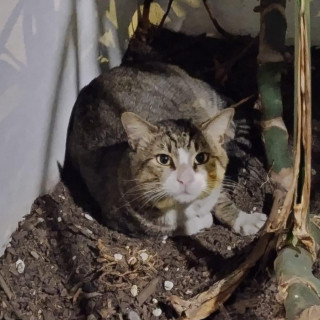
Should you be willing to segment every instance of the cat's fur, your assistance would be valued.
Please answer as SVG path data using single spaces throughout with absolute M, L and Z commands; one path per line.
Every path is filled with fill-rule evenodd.
M 211 212 L 214 206 L 216 217 L 235 231 L 244 234 L 254 234 L 262 227 L 266 218 L 264 214 L 256 213 L 250 215 L 238 209 L 226 196 L 222 187 L 228 158 L 224 145 L 225 140 L 232 140 L 234 136 L 234 127 L 232 121 L 233 109 L 224 109 L 227 105 L 226 99 L 219 95 L 205 83 L 190 77 L 178 67 L 159 63 L 134 66 L 121 66 L 97 78 L 82 90 L 75 104 L 69 126 L 66 155 L 66 162 L 74 168 L 84 181 L 91 195 L 100 206 L 104 222 L 109 226 L 118 230 L 132 234 L 168 235 L 177 234 L 194 234 L 211 225 L 213 220 Z

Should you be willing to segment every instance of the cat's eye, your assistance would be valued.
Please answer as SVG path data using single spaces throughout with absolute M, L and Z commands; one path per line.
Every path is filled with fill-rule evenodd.
M 205 164 L 209 159 L 209 154 L 204 152 L 200 152 L 202 153 L 198 153 L 195 158 L 195 164 L 200 165 Z
M 159 164 L 164 165 L 168 165 L 170 164 L 170 160 L 171 160 L 170 156 L 166 154 L 160 154 L 156 156 L 156 159 Z

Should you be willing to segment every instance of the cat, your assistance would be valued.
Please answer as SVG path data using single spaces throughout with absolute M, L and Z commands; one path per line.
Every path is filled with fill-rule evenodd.
M 220 95 L 207 84 L 190 76 L 177 66 L 160 63 L 147 63 L 136 65 L 124 65 L 115 68 L 93 80 L 90 84 L 82 89 L 74 106 L 69 124 L 66 151 L 65 167 L 72 167 L 84 182 L 90 194 L 100 207 L 102 220 L 109 227 L 131 235 L 193 235 L 213 225 L 212 209 L 216 218 L 235 232 L 244 235 L 256 234 L 266 222 L 266 215 L 258 212 L 249 214 L 237 208 L 227 195 L 223 188 L 228 158 L 226 145 L 234 140 L 235 128 L 233 120 L 234 108 L 227 108 L 228 100 Z

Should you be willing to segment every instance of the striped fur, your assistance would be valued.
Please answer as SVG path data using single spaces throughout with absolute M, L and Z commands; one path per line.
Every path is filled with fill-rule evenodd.
M 241 144 L 247 144 L 247 139 L 234 138 L 235 132 L 241 130 L 245 133 L 246 127 L 236 129 L 230 120 L 233 113 L 226 108 L 226 100 L 206 84 L 189 76 L 176 66 L 155 63 L 140 66 L 115 68 L 105 75 L 99 77 L 82 90 L 74 107 L 68 133 L 66 156 L 66 161 L 84 181 L 89 192 L 101 209 L 103 222 L 112 228 L 135 235 L 193 234 L 213 224 L 211 211 L 217 203 L 215 211 L 218 219 L 238 232 L 248 234 L 257 232 L 264 221 L 264 215 L 253 221 L 254 226 L 244 229 L 241 223 L 251 221 L 232 204 L 226 204 L 225 196 L 221 192 L 228 162 L 228 153 L 241 158 Z M 168 156 L 171 161 L 164 163 Z

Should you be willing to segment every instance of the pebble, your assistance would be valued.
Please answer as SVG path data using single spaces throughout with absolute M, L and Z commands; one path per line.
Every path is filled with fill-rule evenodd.
M 166 234 L 164 237 L 163 235 L 162 242 L 164 244 L 166 244 L 166 239 L 167 241 L 168 237 Z
M 162 313 L 162 310 L 159 308 L 155 308 L 157 309 L 154 309 L 152 313 L 155 317 L 159 317 Z
M 186 292 L 186 294 L 191 295 L 193 292 L 192 291 L 188 289 Z
M 18 272 L 18 273 L 22 274 L 24 272 L 25 268 L 25 264 L 23 260 L 19 259 L 18 259 L 15 264 L 16 268 Z
M 30 252 L 31 256 L 33 256 L 37 261 L 39 258 L 39 256 L 37 252 L 36 251 L 32 251 Z
M 130 290 L 132 296 L 135 297 L 138 295 L 138 289 L 137 285 L 133 285 Z
M 94 233 L 90 230 L 91 229 L 86 228 L 85 227 L 84 231 L 91 235 L 92 234 Z
M 158 302 L 159 301 L 155 298 L 153 298 L 152 301 L 153 304 L 157 304 Z
M 141 320 L 140 316 L 137 314 L 137 312 L 130 310 L 132 311 L 129 311 L 128 315 L 128 319 L 131 320 Z
M 60 218 L 59 216 L 57 219 L 58 222 L 61 222 L 62 220 L 61 216 Z
M 227 246 L 227 250 L 230 251 L 232 250 L 231 246 Z
M 170 268 L 166 267 L 165 266 L 164 271 L 168 271 L 169 269 Z
M 122 254 L 117 253 L 113 255 L 115 256 L 114 257 L 115 261 L 119 261 L 122 260 L 123 257 Z
M 164 284 L 164 286 L 165 290 L 170 291 L 173 287 L 173 282 L 169 281 L 165 281 Z
M 92 216 L 87 213 L 85 213 L 84 216 L 87 220 L 93 221 L 94 220 Z
M 311 174 L 314 175 L 318 174 L 317 173 L 317 172 L 313 167 L 311 170 Z
M 141 259 L 143 260 L 141 261 L 146 261 L 149 257 L 149 255 L 147 253 L 143 252 L 139 254 Z
M 43 212 L 44 211 L 40 208 L 37 208 L 35 211 L 37 212 L 35 213 L 42 214 Z

